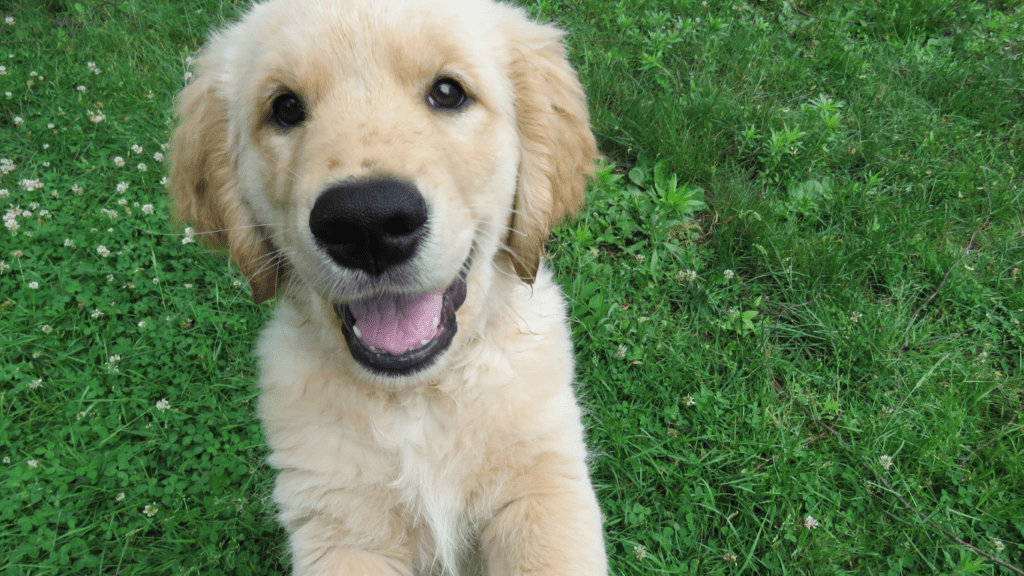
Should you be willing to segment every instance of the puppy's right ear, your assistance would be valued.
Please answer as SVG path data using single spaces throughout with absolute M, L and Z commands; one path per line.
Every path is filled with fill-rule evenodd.
M 172 137 L 169 158 L 173 223 L 179 226 L 190 222 L 198 236 L 210 247 L 227 248 L 232 258 L 249 280 L 254 302 L 261 303 L 273 297 L 279 284 L 279 263 L 276 251 L 252 220 L 242 201 L 232 151 L 232 139 L 229 133 L 227 106 L 221 92 L 218 62 L 208 55 L 202 57 L 199 71 L 194 79 L 179 95 L 178 108 L 180 122 Z

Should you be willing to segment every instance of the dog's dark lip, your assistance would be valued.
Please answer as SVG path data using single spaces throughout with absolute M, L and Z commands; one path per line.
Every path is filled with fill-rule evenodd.
M 457 331 L 456 312 L 465 301 L 467 294 L 466 280 L 471 260 L 467 260 L 456 278 L 443 293 L 441 315 L 439 321 L 440 333 L 424 345 L 401 354 L 394 354 L 373 348 L 364 343 L 355 333 L 354 327 L 356 320 L 349 306 L 343 303 L 333 303 L 334 310 L 341 323 L 341 330 L 351 355 L 362 366 L 374 374 L 395 377 L 410 376 L 431 366 L 449 347 Z

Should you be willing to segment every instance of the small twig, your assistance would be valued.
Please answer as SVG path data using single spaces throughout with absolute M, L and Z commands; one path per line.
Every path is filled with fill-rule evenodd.
M 1002 429 L 1001 429 L 999 433 L 995 435 L 986 442 L 978 446 L 966 457 L 960 461 L 960 465 L 964 466 L 982 449 L 990 445 L 1005 434 L 1006 430 L 1014 423 L 1018 415 L 1016 412 Z
M 798 7 L 794 5 L 790 4 L 790 7 L 795 11 L 806 17 L 811 19 L 816 20 L 819 18 L 809 13 L 804 11 Z
M 887 490 L 909 510 L 914 513 L 927 525 L 940 531 L 946 536 L 959 544 L 968 548 L 989 560 L 996 563 L 1021 576 L 1024 576 L 1024 571 L 983 551 L 933 522 L 928 520 L 926 516 L 917 510 L 896 491 L 882 475 L 875 473 L 876 477 Z M 875 472 L 872 468 L 865 463 L 864 466 L 873 472 Z
M 774 318 L 778 319 L 791 309 L 807 306 L 816 302 L 820 295 L 816 295 L 812 300 L 799 304 L 792 305 L 787 307 L 783 308 L 777 313 L 769 314 Z

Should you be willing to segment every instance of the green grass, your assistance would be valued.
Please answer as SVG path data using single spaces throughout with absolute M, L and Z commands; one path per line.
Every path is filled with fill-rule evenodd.
M 914 0 L 897 3 L 834 0 L 736 3 L 684 0 L 526 1 L 532 14 L 568 29 L 570 52 L 588 92 L 594 127 L 609 162 L 591 191 L 585 216 L 559 230 L 548 251 L 571 300 L 581 394 L 588 409 L 594 476 L 605 515 L 608 549 L 614 574 L 1010 574 L 992 558 L 1024 569 L 1024 272 L 1024 13 L 1011 1 Z M 254 413 L 255 369 L 250 349 L 269 307 L 252 305 L 239 273 L 169 228 L 158 153 L 169 136 L 172 98 L 182 85 L 186 60 L 213 26 L 238 16 L 245 2 L 103 1 L 0 2 L 0 12 L 15 19 L 0 30 L 0 148 L 0 206 L 19 228 L 0 230 L 0 502 L 0 571 L 6 574 L 286 574 L 288 560 L 268 496 L 273 476 Z

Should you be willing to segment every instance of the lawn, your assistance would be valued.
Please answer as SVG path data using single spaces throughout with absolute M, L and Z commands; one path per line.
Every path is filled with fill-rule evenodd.
M 587 90 L 594 129 L 605 157 L 583 216 L 558 230 L 547 251 L 571 302 L 579 377 L 613 574 L 1024 574 L 1024 141 L 1024 10 L 1010 0 L 816 0 L 729 2 L 690 0 L 524 0 L 532 15 L 566 28 L 570 55 Z M 173 100 L 209 30 L 244 13 L 247 2 L 207 0 L 4 0 L 0 10 L 0 234 L 0 514 L 0 574 L 286 574 L 290 563 L 269 497 L 273 476 L 254 409 L 256 372 L 250 349 L 272 305 L 254 305 L 239 271 L 169 224 L 164 182 Z

